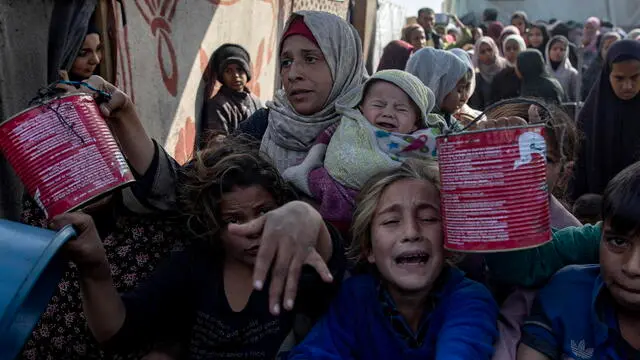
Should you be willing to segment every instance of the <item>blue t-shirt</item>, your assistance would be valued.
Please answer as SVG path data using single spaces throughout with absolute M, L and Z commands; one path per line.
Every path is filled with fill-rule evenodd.
M 622 338 L 619 328 L 613 300 L 601 278 L 599 265 L 567 266 L 554 276 L 546 287 L 540 291 L 529 316 L 524 323 L 523 328 L 522 343 L 553 359 L 595 360 L 600 359 L 617 360 L 640 359 L 640 351 L 634 349 Z
M 407 332 L 399 330 L 380 298 L 379 278 L 371 275 L 362 275 L 349 278 L 343 285 L 340 293 L 333 302 L 329 310 L 300 345 L 294 349 L 290 355 L 289 360 L 306 359 L 326 359 L 399 360 L 403 359 L 476 360 L 490 359 L 493 353 L 493 343 L 497 337 L 497 306 L 487 288 L 480 284 L 465 278 L 462 272 L 455 269 L 447 268 L 442 271 L 446 277 L 446 282 L 432 295 L 432 300 L 425 304 L 425 317 L 415 338 L 406 336 Z

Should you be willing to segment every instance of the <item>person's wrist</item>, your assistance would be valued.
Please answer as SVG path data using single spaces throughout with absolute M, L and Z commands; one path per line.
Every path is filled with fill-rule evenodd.
M 80 277 L 85 280 L 98 281 L 103 281 L 108 279 L 111 277 L 110 268 L 108 261 L 105 256 L 104 258 L 94 262 L 80 263 L 76 263 L 76 266 L 80 274 Z

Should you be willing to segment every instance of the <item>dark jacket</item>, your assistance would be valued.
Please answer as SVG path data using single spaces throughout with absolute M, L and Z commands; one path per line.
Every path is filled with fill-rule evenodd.
M 218 130 L 222 131 L 227 134 L 234 132 L 237 128 L 239 123 L 245 120 L 257 110 L 263 107 L 261 101 L 247 89 L 243 92 L 235 91 L 223 85 L 215 96 L 206 102 L 202 118 L 201 135 L 201 141 L 207 138 L 206 134 L 211 131 Z

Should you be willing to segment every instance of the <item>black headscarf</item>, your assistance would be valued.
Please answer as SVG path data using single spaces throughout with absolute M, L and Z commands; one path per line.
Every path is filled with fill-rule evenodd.
M 616 96 L 611 86 L 609 79 L 613 64 L 623 61 L 634 59 L 640 61 L 640 42 L 631 40 L 622 40 L 613 44 L 609 50 L 600 77 L 591 91 L 579 116 L 578 125 L 584 134 L 584 142 L 580 152 L 573 179 L 571 195 L 574 200 L 586 193 L 602 194 L 608 182 L 623 169 L 640 159 L 640 122 L 637 117 L 640 112 L 640 93 L 630 100 L 622 100 Z
M 527 97 L 534 97 L 543 99 L 559 105 L 564 97 L 564 93 L 561 84 L 552 76 L 548 72 L 541 52 L 535 49 L 530 49 L 519 53 L 517 60 L 517 68 L 522 76 L 522 83 L 520 92 L 520 96 Z
M 531 31 L 531 29 L 535 28 L 540 30 L 543 36 L 543 41 L 541 45 L 537 47 L 531 46 L 529 47 L 532 49 L 537 49 L 542 54 L 544 59 L 547 44 L 550 38 L 549 33 L 545 24 L 544 24 L 539 23 L 531 25 L 529 31 Z

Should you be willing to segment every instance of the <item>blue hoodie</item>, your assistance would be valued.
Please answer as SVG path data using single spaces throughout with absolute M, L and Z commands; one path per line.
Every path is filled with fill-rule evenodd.
M 379 299 L 379 279 L 371 275 L 363 275 L 350 278 L 343 284 L 340 294 L 333 302 L 327 314 L 316 325 L 304 341 L 291 352 L 289 360 L 306 359 L 391 359 L 398 360 L 402 359 L 475 360 L 490 359 L 494 351 L 493 344 L 498 335 L 496 327 L 498 312 L 497 306 L 491 294 L 483 285 L 465 278 L 462 272 L 456 269 L 444 268 L 442 276 L 446 276 L 446 281 L 434 295 L 435 305 L 430 313 L 426 314 L 426 335 L 418 348 L 411 348 L 394 329 L 390 320 L 383 312 L 383 307 Z

